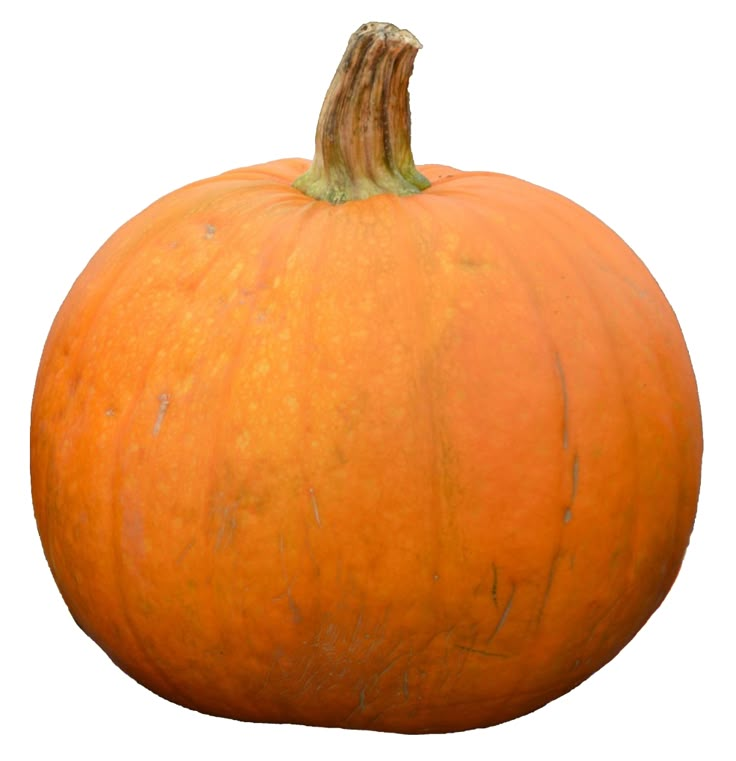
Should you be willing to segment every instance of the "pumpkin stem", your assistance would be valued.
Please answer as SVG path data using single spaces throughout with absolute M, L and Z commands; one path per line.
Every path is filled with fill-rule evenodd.
M 416 194 L 431 184 L 416 168 L 411 151 L 408 82 L 412 72 L 414 60 L 421 45 L 414 35 L 391 24 L 373 22 L 362 25 L 351 37 L 345 53 L 326 95 L 317 126 L 315 155 L 310 169 L 293 183 L 294 187 L 314 198 L 336 204 L 386 193 L 401 195 Z

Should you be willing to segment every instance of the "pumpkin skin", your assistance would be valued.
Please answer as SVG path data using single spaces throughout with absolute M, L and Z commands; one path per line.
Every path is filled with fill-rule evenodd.
M 614 657 L 662 602 L 680 567 L 695 517 L 702 445 L 699 405 L 689 357 L 675 316 L 650 273 L 620 238 L 587 211 L 555 193 L 505 175 L 420 166 L 432 187 L 412 197 L 382 195 L 337 206 L 314 200 L 290 186 L 309 162 L 286 160 L 224 174 L 168 194 L 125 225 L 102 247 L 78 279 L 54 322 L 42 357 L 32 409 L 31 445 L 33 498 L 40 535 L 55 580 L 76 622 L 131 676 L 158 694 L 199 711 L 240 719 L 409 732 L 443 732 L 496 724 L 527 713 L 570 690 Z

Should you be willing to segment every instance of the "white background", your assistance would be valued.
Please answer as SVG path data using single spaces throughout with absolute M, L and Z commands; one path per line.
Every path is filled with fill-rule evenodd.
M 2 725 L 0 755 L 8 759 L 227 759 L 299 757 L 355 760 L 407 756 L 575 759 L 736 758 L 734 721 L 735 470 L 734 268 L 736 222 L 733 3 L 708 1 L 467 2 L 288 2 L 206 1 L 39 2 L 4 3 L 0 16 L 2 251 L 2 477 L 6 495 L 0 536 Z M 130 680 L 75 626 L 54 586 L 38 541 L 30 499 L 27 446 L 31 393 L 43 342 L 59 303 L 91 255 L 121 223 L 170 189 L 231 168 L 289 156 L 310 157 L 320 103 L 351 32 L 368 20 L 390 21 L 413 31 L 423 43 L 411 83 L 415 160 L 509 173 L 562 192 L 604 219 L 638 252 L 660 283 L 680 318 L 699 382 L 705 423 L 706 450 L 699 515 L 681 575 L 663 606 L 619 657 L 575 691 L 530 716 L 496 728 L 453 735 L 417 737 L 232 722 L 196 714 L 162 700 Z

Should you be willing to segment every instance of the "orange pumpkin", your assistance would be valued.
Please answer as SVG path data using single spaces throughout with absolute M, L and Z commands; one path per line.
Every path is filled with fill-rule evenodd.
M 409 142 L 408 80 L 419 43 L 391 25 L 368 24 L 353 36 L 320 115 L 315 161 L 285 160 L 231 172 L 187 186 L 156 202 L 120 229 L 98 252 L 72 288 L 55 321 L 42 356 L 33 403 L 31 441 L 33 498 L 40 535 L 52 573 L 76 622 L 127 673 L 163 697 L 201 711 L 239 719 L 410 732 L 441 732 L 491 725 L 527 713 L 568 691 L 613 658 L 659 606 L 678 573 L 695 517 L 702 446 L 700 413 L 693 371 L 676 318 L 650 273 L 623 241 L 591 214 L 559 195 L 506 175 L 413 164 Z

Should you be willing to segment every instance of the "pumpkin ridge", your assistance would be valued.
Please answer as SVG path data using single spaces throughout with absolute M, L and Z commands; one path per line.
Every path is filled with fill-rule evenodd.
M 638 464 L 641 447 L 639 429 L 636 424 L 631 402 L 621 369 L 623 364 L 620 352 L 611 335 L 611 331 L 605 310 L 601 304 L 596 290 L 585 277 L 579 266 L 570 265 L 570 270 L 576 273 L 579 282 L 587 293 L 599 316 L 599 320 L 605 334 L 611 355 L 614 359 L 612 366 L 616 368 L 618 379 L 617 387 L 620 391 L 628 424 L 629 436 L 633 462 Z M 633 489 L 630 499 L 632 505 L 629 531 L 630 535 L 628 569 L 624 593 L 631 587 L 634 573 L 633 564 L 639 553 L 638 548 L 641 542 L 640 529 L 641 524 L 642 476 L 639 468 L 635 469 L 636 477 L 632 484 Z M 622 602 L 624 597 L 614 597 L 610 603 L 609 607 L 602 612 L 596 624 L 591 627 L 590 640 L 601 625 Z M 571 261 L 569 250 L 562 246 L 555 232 L 548 233 L 562 256 Z M 558 214 L 554 214 L 554 222 L 558 225 L 562 224 L 571 232 L 578 233 L 579 228 L 573 226 Z M 545 206 L 542 198 L 542 207 L 547 217 L 540 217 L 540 222 L 553 216 Z M 609 659 L 613 658 L 620 648 L 610 654 Z M 590 246 L 597 256 L 598 248 Z
M 524 268 L 512 248 L 506 241 L 504 246 L 498 246 L 498 255 L 503 257 L 507 264 L 508 271 L 514 272 L 527 303 L 533 308 L 540 333 L 544 335 L 551 367 L 550 374 L 558 378 L 552 362 L 557 353 L 556 347 L 552 337 L 546 330 L 539 303 L 534 289 Z M 480 205 L 476 202 L 463 207 L 461 212 L 470 218 L 485 220 L 485 216 L 481 211 Z M 558 532 L 559 538 L 552 554 L 552 568 L 559 562 L 561 540 L 563 529 L 563 521 L 560 517 Z M 542 606 L 540 610 L 543 610 L 553 577 L 553 573 L 547 573 L 541 586 L 542 594 Z M 495 235 L 500 235 L 504 238 L 497 224 L 491 220 L 490 225 L 486 225 L 486 229 L 492 229 Z M 445 201 L 456 207 L 460 204 L 453 196 Z M 509 690 L 510 694 L 516 694 L 516 686 Z M 539 614 L 537 614 L 535 626 L 539 627 Z M 479 225 L 471 225 L 471 230 Z M 511 584 L 515 592 L 515 583 Z M 425 203 L 429 202 L 428 196 Z
M 415 324 L 426 327 L 414 341 L 411 336 L 401 336 L 402 341 L 408 346 L 412 376 L 411 383 L 419 398 L 427 398 L 427 408 L 414 414 L 426 415 L 426 428 L 429 432 L 432 453 L 431 472 L 428 477 L 432 482 L 433 503 L 429 506 L 424 517 L 434 525 L 433 533 L 442 537 L 442 541 L 433 546 L 429 563 L 434 569 L 433 576 L 441 573 L 449 544 L 459 542 L 456 529 L 452 530 L 453 517 L 448 490 L 450 479 L 448 471 L 447 448 L 452 444 L 437 396 L 445 392 L 446 380 L 441 377 L 437 354 L 439 350 L 437 344 L 441 337 L 432 338 L 433 311 L 439 308 L 425 299 L 422 305 L 413 297 Z M 403 221 L 396 225 L 406 243 L 398 245 L 411 251 L 416 224 L 413 209 L 403 204 L 397 204 L 397 213 L 402 215 Z M 424 278 L 421 288 L 416 288 L 416 292 L 426 293 L 429 289 L 427 276 L 421 272 L 421 262 L 415 262 L 410 279 L 415 282 Z M 440 598 L 435 606 L 444 608 L 444 601 Z
M 256 280 L 260 283 L 282 276 L 294 249 L 294 245 L 305 233 L 306 226 L 314 219 L 314 207 L 310 205 L 300 208 L 295 218 L 289 219 L 289 225 L 285 230 L 283 223 L 274 221 L 271 233 L 264 242 L 263 248 L 266 252 L 263 256 Z M 207 490 L 210 503 L 209 510 L 203 515 L 201 532 L 204 537 L 212 534 L 211 526 L 214 516 L 213 512 L 216 501 L 216 487 L 218 475 L 217 464 L 227 461 L 225 446 L 231 443 L 224 431 L 225 415 L 219 414 L 215 423 L 214 445 L 210 451 L 209 486 Z M 222 382 L 223 392 L 218 393 L 218 397 L 223 399 L 223 409 L 231 408 L 231 401 L 236 391 L 235 379 L 243 366 L 242 358 L 249 344 L 248 339 L 253 339 L 246 330 L 242 330 L 235 349 L 229 359 L 227 372 Z M 212 619 L 216 621 L 228 621 L 227 610 L 222 611 L 222 604 L 218 605 L 218 596 L 211 598 Z M 256 311 L 258 306 L 253 298 L 247 307 L 252 319 L 257 319 Z M 220 639 L 225 644 L 229 639 L 225 628 L 220 626 Z M 243 527 L 233 526 L 233 532 L 244 531 Z M 273 285 L 272 281 L 269 286 L 261 285 L 269 290 Z M 225 516 L 220 516 L 218 520 L 223 521 Z M 268 306 L 273 305 L 274 301 L 270 300 Z M 254 340 L 267 341 L 258 337 Z
M 556 339 L 547 328 L 543 307 L 525 263 L 519 255 L 519 247 L 507 240 L 507 229 L 501 227 L 492 220 L 488 220 L 489 225 L 504 243 L 498 246 L 498 253 L 506 260 L 508 269 L 513 272 L 522 285 L 526 300 L 532 309 L 539 332 L 544 336 L 547 347 L 548 373 L 559 387 L 560 415 L 563 430 L 567 430 L 568 438 L 567 447 L 563 438 L 560 439 L 558 456 L 568 460 L 568 450 L 573 458 L 577 458 L 573 437 L 570 433 L 567 417 L 570 404 L 567 387 L 564 382 L 564 368 Z M 541 636 L 542 620 L 554 582 L 557 569 L 563 554 L 563 541 L 565 534 L 565 525 L 561 509 L 555 530 L 555 538 L 550 547 L 549 569 L 534 592 L 535 596 L 540 598 L 539 603 L 535 603 L 536 611 L 530 621 L 530 630 L 535 632 L 534 636 L 538 641 Z M 486 220 L 485 207 L 477 203 L 469 203 L 466 208 L 466 212 L 481 220 Z M 527 677 L 521 674 L 509 692 L 513 696 L 523 693 Z M 547 513 L 558 499 L 554 498 L 542 509 Z M 559 501 L 564 504 L 565 497 L 560 492 Z M 516 582 L 511 588 L 516 592 Z M 553 690 L 553 686 L 548 686 L 547 691 Z
M 134 424 L 136 409 L 145 405 L 148 388 L 148 379 L 159 355 L 160 346 L 154 345 L 146 359 L 145 368 L 139 368 L 136 389 L 126 409 L 120 411 L 115 461 L 116 465 L 111 472 L 109 493 L 116 504 L 108 544 L 111 548 L 114 568 L 113 576 L 119 601 L 116 606 L 118 618 L 126 627 L 132 641 L 155 678 L 163 687 L 154 688 L 157 693 L 186 705 L 191 705 L 191 699 L 186 689 L 179 686 L 175 678 L 167 673 L 152 650 L 153 644 L 147 644 L 133 615 L 132 595 L 141 592 L 141 582 L 126 565 L 123 555 L 124 512 L 119 495 L 123 493 L 123 475 L 126 458 L 123 452 L 124 444 L 131 439 L 130 434 Z M 178 317 L 174 314 L 169 317 L 167 327 L 162 333 L 167 334 L 176 325 Z M 166 393 L 167 404 L 179 405 L 175 394 L 161 390 L 161 394 Z M 141 512 L 139 519 L 145 528 L 146 521 L 150 519 L 150 514 Z M 206 280 L 204 273 L 194 290 L 201 288 Z M 128 593 L 126 586 L 129 582 L 133 576 L 132 594 Z M 147 443 L 148 448 L 157 446 L 155 441 Z M 151 432 L 159 434 L 155 429 L 156 422 Z M 128 669 L 133 666 L 126 664 Z
M 534 219 L 534 223 L 547 240 L 552 241 L 556 251 L 568 261 L 565 267 L 565 272 L 572 272 L 577 279 L 582 282 L 582 274 L 579 267 L 575 267 L 571 264 L 567 253 L 567 249 L 561 245 L 557 236 L 553 231 L 555 226 L 559 224 L 559 220 L 555 217 L 551 227 L 548 219 L 543 219 L 537 214 Z M 597 301 L 595 292 L 586 285 L 586 290 L 593 301 L 599 314 L 599 323 L 610 343 L 610 331 L 607 323 L 604 317 L 604 313 Z M 510 202 L 512 207 L 516 207 L 516 200 L 517 196 L 516 192 L 507 193 L 502 193 Z M 630 406 L 628 400 L 625 403 L 626 414 L 630 422 L 629 424 L 630 436 L 635 433 L 632 429 Z M 511 253 L 515 245 L 506 241 L 502 249 Z M 619 376 L 619 381 L 616 385 L 618 389 L 622 388 L 621 376 L 619 370 L 619 365 L 616 361 L 616 369 Z M 514 695 L 521 687 L 528 677 L 521 679 L 514 689 Z M 480 212 L 481 216 L 485 216 L 485 211 L 484 207 L 473 206 L 473 209 Z M 564 525 L 562 520 L 560 520 L 559 536 L 562 536 Z M 517 206 L 517 213 L 529 214 L 526 209 L 519 209 Z M 558 543 L 558 548 L 553 557 L 553 561 L 557 558 L 560 551 L 560 547 Z M 527 281 L 527 287 L 533 295 L 535 290 Z M 539 188 L 542 199 L 544 199 L 546 194 L 543 188 Z M 581 209 L 572 202 L 570 202 L 574 208 Z M 513 187 L 508 190 L 515 191 L 517 187 Z M 517 270 L 521 263 L 516 262 Z M 545 321 L 540 317 L 542 325 Z M 538 308 L 540 308 L 539 302 L 536 302 Z M 571 446 L 573 453 L 575 448 Z M 610 657 L 614 657 L 612 653 Z
M 167 695 L 172 699 L 191 705 L 193 700 L 186 690 L 178 686 L 166 673 L 151 650 L 155 643 L 146 644 L 139 632 L 138 625 L 133 619 L 130 595 L 126 594 L 126 581 L 131 577 L 131 571 L 125 567 L 121 552 L 115 552 L 116 572 L 112 575 L 116 579 L 120 600 L 118 611 L 125 622 L 130 634 L 150 668 L 164 687 Z M 122 493 L 121 485 L 124 457 L 120 447 L 129 438 L 135 419 L 135 413 L 138 408 L 145 405 L 151 371 L 158 361 L 161 347 L 154 345 L 145 361 L 138 369 L 137 388 L 126 410 L 121 410 L 119 416 L 118 453 L 115 459 L 118 464 L 113 476 L 110 494 L 114 495 Z M 177 206 L 186 208 L 186 229 L 199 217 L 205 217 L 204 208 L 216 208 L 223 198 L 233 196 L 238 199 L 242 194 L 242 190 L 236 187 L 229 193 L 213 197 L 208 185 L 207 203 L 204 207 L 201 202 L 193 207 L 187 195 L 183 199 L 173 198 Z M 195 284 L 187 290 L 189 300 L 193 300 L 196 294 L 208 286 L 213 277 L 213 271 L 209 261 L 201 267 Z M 118 509 L 118 520 L 113 522 L 110 545 L 113 549 L 122 547 L 123 513 Z M 169 232 L 159 234 L 161 238 L 177 238 L 181 223 L 176 217 L 174 222 L 170 221 L 166 228 Z M 179 318 L 174 312 L 160 332 L 163 336 L 173 333 Z M 167 398 L 172 405 L 178 405 L 179 401 L 176 394 L 169 391 L 159 391 L 168 394 Z M 149 245 L 139 245 L 139 259 L 149 256 Z M 133 584 L 133 590 L 141 591 L 140 581 Z M 144 524 L 152 516 L 143 514 L 141 518 Z M 127 285 L 124 279 L 118 279 L 118 284 L 123 287 Z M 191 248 L 194 244 L 190 239 L 186 245 Z M 267 209 L 267 203 L 263 202 L 259 205 Z M 107 292 L 112 296 L 116 291 L 111 289 Z M 202 223 L 201 227 L 204 235 L 206 226 Z M 156 447 L 154 441 L 147 446 Z M 223 313 L 219 319 L 226 319 Z
M 675 390 L 670 379 L 671 373 L 666 368 L 662 360 L 661 352 L 653 347 L 651 353 L 653 360 L 652 365 L 658 367 L 659 385 L 667 385 L 668 395 L 672 396 Z M 628 301 L 642 328 L 652 323 L 650 319 L 643 311 L 640 298 L 629 298 Z M 657 286 L 657 312 L 667 311 L 666 317 L 677 319 Z M 642 268 L 645 274 L 651 276 L 647 268 L 631 249 L 627 246 L 630 255 L 637 265 Z M 673 428 L 678 427 L 672 409 L 668 407 L 666 411 L 669 420 Z M 591 241 L 589 236 L 585 233 L 584 238 L 589 249 L 601 253 Z M 569 230 L 573 230 L 573 225 L 566 221 Z M 687 437 L 678 437 L 679 441 L 686 440 Z M 679 467 L 676 472 L 681 475 Z M 580 268 L 575 268 L 578 272 Z
M 677 476 L 677 493 L 685 490 L 685 474 L 689 472 L 687 446 L 691 438 L 691 432 L 684 429 L 684 417 L 674 415 L 674 409 L 668 405 L 664 410 L 672 430 L 678 434 L 672 437 L 677 446 L 677 451 L 672 453 L 677 455 L 677 466 L 673 470 Z M 653 284 L 652 293 L 648 294 L 649 298 L 657 298 L 657 311 L 662 318 L 673 322 L 679 327 L 676 315 L 664 296 L 658 284 L 645 265 L 632 249 L 627 247 L 639 273 L 648 277 Z M 671 398 L 682 395 L 680 388 L 673 383 L 673 369 L 664 363 L 661 350 L 656 344 L 652 346 L 651 353 L 658 371 L 657 385 L 667 387 L 667 396 Z M 682 527 L 685 516 L 679 506 L 675 511 L 669 554 L 671 558 L 679 554 L 682 542 Z M 633 310 L 637 315 L 642 329 L 651 325 L 651 319 L 644 313 L 641 298 L 629 298 Z M 673 583 L 679 564 L 675 568 L 671 568 L 669 574 Z M 584 236 L 588 246 L 592 249 L 594 245 L 586 232 Z M 687 347 L 683 343 L 683 349 L 687 355 Z M 690 518 L 688 526 L 693 524 Z M 698 433 L 695 438 L 700 438 Z
M 135 257 L 124 257 L 119 249 L 141 247 L 153 232 L 150 224 L 143 225 L 140 213 L 111 235 L 85 267 L 59 309 L 45 346 L 39 367 L 31 412 L 31 429 L 40 416 L 39 403 L 44 377 L 49 367 L 56 364 L 55 338 L 76 323 L 94 325 L 112 299 L 115 289 L 111 286 L 127 273 L 134 269 Z M 46 500 L 34 502 L 41 537 L 49 559 L 49 564 L 57 581 L 55 549 L 55 535 L 60 527 L 51 520 L 50 512 L 57 510 L 57 499 L 49 496 L 56 491 L 55 480 L 59 479 L 59 470 L 51 466 L 54 449 L 49 445 L 46 465 L 42 470 L 46 475 Z M 80 376 L 93 363 L 82 359 L 89 351 L 90 329 L 82 333 L 73 353 L 69 355 L 65 367 L 81 367 Z M 79 305 L 81 288 L 96 297 L 92 307 L 82 310 Z M 104 271 L 103 262 L 109 268 L 101 282 L 88 283 L 99 269 Z M 130 240 L 124 240 L 124 235 L 135 229 L 136 235 Z M 83 626 L 78 615 L 74 619 L 87 634 L 88 623 Z M 32 450 L 37 446 L 32 432 L 31 439 Z M 102 251 L 108 252 L 107 258 L 101 261 Z M 87 308 L 90 300 L 88 295 L 84 305 Z M 114 264 L 110 266 L 110 258 Z M 38 509 L 43 504 L 43 510 Z

